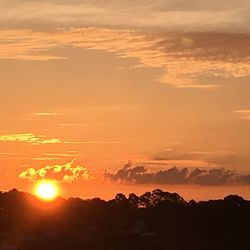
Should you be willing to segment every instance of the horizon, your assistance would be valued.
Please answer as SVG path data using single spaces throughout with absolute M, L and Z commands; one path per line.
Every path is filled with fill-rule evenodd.
M 6 194 L 10 194 L 14 192 L 16 192 L 20 194 L 29 195 L 36 199 L 37 201 L 41 202 L 40 204 L 48 205 L 52 204 L 52 208 L 53 207 L 53 203 L 55 203 L 60 200 L 69 201 L 73 199 L 79 199 L 83 201 L 93 201 L 91 200 L 99 199 L 106 202 L 112 201 L 112 200 L 116 199 L 117 195 L 124 195 L 125 199 L 129 199 L 129 195 L 133 194 L 133 195 L 140 197 L 148 193 L 152 193 L 156 191 L 160 191 L 164 193 L 167 193 L 171 195 L 174 194 L 178 195 L 182 198 L 183 198 L 185 202 L 189 203 L 194 201 L 198 203 L 200 202 L 219 201 L 225 200 L 229 197 L 236 197 L 241 198 L 246 201 L 250 202 L 250 200 L 237 194 L 237 193 L 228 194 L 225 196 L 221 198 L 215 199 L 199 200 L 191 199 L 187 200 L 179 194 L 176 192 L 169 192 L 168 190 L 164 190 L 160 189 L 149 190 L 143 193 L 137 194 L 139 193 L 133 193 L 127 194 L 119 193 L 115 194 L 113 198 L 107 199 L 103 199 L 99 197 L 73 197 L 75 196 L 69 197 L 64 197 L 64 196 L 60 194 L 56 195 L 53 199 L 49 200 L 44 199 L 41 197 L 39 197 L 39 194 L 16 189 L 17 188 L 14 188 L 9 190 L 3 191 L 0 190 L 0 194 L 4 195 Z M 32 203 L 29 204 L 32 205 Z
M 105 201 L 109 201 L 115 198 L 117 194 L 121 194 L 125 196 L 125 197 L 129 197 L 130 194 L 134 194 L 138 196 L 139 197 L 143 195 L 148 192 L 152 192 L 156 190 L 160 190 L 167 193 L 180 195 L 184 200 L 188 202 L 192 200 L 199 202 L 205 201 L 222 200 L 229 196 L 237 196 L 242 197 L 245 201 L 250 201 L 248 197 L 243 195 L 239 195 L 239 193 L 235 192 L 212 195 L 204 198 L 201 198 L 205 196 L 204 195 L 192 197 L 190 194 L 186 196 L 184 194 L 184 196 L 173 188 L 169 189 L 162 187 L 162 189 L 159 185 L 156 189 L 153 185 L 152 187 L 147 190 L 146 191 L 144 186 L 140 192 L 130 192 L 131 190 L 124 192 L 119 192 L 119 190 L 116 191 L 118 192 L 114 192 L 105 197 L 106 196 L 91 195 L 93 196 L 75 196 L 65 195 L 64 189 L 59 183 L 55 183 L 57 191 L 57 194 L 51 199 L 47 199 L 40 196 L 36 189 L 38 186 L 39 182 L 34 184 L 33 185 L 33 189 L 29 190 L 22 189 L 12 188 L 8 190 L 0 190 L 0 193 L 4 194 L 6 193 L 10 193 L 13 191 L 17 191 L 18 193 L 22 193 L 30 195 L 39 200 L 43 201 L 45 204 L 52 203 L 59 198 L 60 199 L 66 200 L 73 199 L 90 200 L 95 199 L 100 199 Z M 46 182 L 52 182 L 49 180 L 44 180 L 46 184 Z M 196 186 L 193 187 L 196 188 Z

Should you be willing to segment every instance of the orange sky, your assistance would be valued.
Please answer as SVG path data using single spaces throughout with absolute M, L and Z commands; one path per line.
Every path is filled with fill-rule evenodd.
M 1 77 L 0 94 L 1 101 L 0 106 L 0 189 L 5 190 L 14 188 L 31 191 L 35 181 L 48 177 L 58 180 L 66 197 L 70 196 L 111 198 L 118 192 L 142 192 L 158 187 L 183 194 L 186 199 L 198 199 L 219 198 L 229 193 L 237 193 L 250 198 L 250 149 L 250 103 L 249 99 L 250 61 L 250 27 L 246 12 L 250 6 L 248 1 L 187 1 L 129 1 L 66 1 L 48 0 L 44 1 L 22 0 L 0 1 L 0 73 Z M 173 167 L 189 169 L 184 179 L 178 179 L 179 171 L 165 173 L 163 180 L 156 179 L 160 173 Z M 133 163 L 121 176 L 116 174 L 129 160 Z M 136 176 L 130 176 L 138 165 L 145 167 L 145 172 L 135 172 Z M 193 178 L 191 172 L 198 168 L 203 171 Z M 19 176 L 28 169 L 33 169 L 28 175 Z M 224 169 L 225 172 L 214 173 L 213 169 Z

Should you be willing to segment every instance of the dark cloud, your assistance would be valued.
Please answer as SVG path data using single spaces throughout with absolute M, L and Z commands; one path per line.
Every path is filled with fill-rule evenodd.
M 132 163 L 127 163 L 123 168 L 119 169 L 116 173 L 112 173 L 106 172 L 104 176 L 112 181 L 128 183 L 141 184 L 192 184 L 204 186 L 234 185 L 244 184 L 245 185 L 250 185 L 250 175 L 238 175 L 235 171 L 229 170 L 222 168 L 215 168 L 207 169 L 197 168 L 193 169 L 172 167 L 170 168 L 158 171 L 152 172 L 144 166 L 133 166 Z
M 246 185 L 250 184 L 250 174 L 246 175 L 240 176 L 240 181 L 242 184 L 246 184 Z
M 194 33 L 175 33 L 177 34 L 172 33 L 171 36 L 167 36 L 166 40 L 161 43 L 162 48 L 165 48 L 166 53 L 170 51 L 175 54 L 176 57 L 183 58 L 190 58 L 194 57 L 196 59 L 222 61 L 249 61 L 250 57 L 250 50 L 249 45 L 250 37 L 249 33 L 215 33 L 198 32 Z

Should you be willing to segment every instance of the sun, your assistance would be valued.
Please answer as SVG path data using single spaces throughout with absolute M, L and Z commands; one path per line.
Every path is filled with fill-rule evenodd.
M 55 199 L 59 194 L 59 190 L 58 186 L 55 182 L 51 181 L 44 181 L 37 183 L 37 184 L 35 188 L 35 193 L 38 197 L 39 198 L 46 201 L 51 201 Z

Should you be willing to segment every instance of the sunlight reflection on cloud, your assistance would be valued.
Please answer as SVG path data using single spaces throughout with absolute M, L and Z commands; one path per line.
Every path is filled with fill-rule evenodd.
M 89 173 L 86 167 L 84 167 L 75 163 L 75 160 L 72 161 L 61 165 L 59 164 L 51 166 L 47 166 L 43 168 L 37 169 L 37 170 L 33 168 L 28 168 L 24 171 L 19 174 L 19 178 L 24 180 L 35 181 L 39 180 L 44 179 L 56 180 L 61 182 L 70 183 L 74 182 L 78 180 L 88 180 L 93 178 Z

